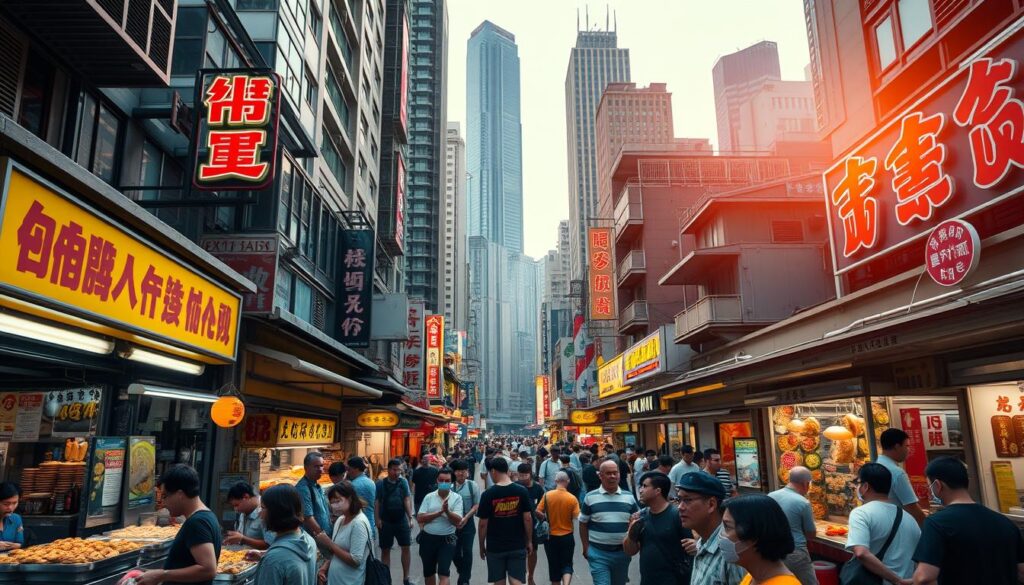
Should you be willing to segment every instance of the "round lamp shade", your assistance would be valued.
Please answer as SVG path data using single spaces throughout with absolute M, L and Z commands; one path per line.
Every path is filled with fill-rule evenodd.
M 220 427 L 227 428 L 233 427 L 237 425 L 244 419 L 245 409 L 244 403 L 238 397 L 232 396 L 221 396 L 211 407 L 211 417 L 215 424 Z
M 854 438 L 853 433 L 844 426 L 834 425 L 825 429 L 824 436 L 832 441 L 847 440 Z

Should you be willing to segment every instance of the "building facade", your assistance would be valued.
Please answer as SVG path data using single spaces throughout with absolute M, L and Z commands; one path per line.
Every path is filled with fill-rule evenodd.
M 522 139 L 520 113 L 520 65 L 515 35 L 486 20 L 473 31 L 468 42 L 467 61 L 467 167 L 469 175 L 469 235 L 482 237 L 517 253 L 523 253 Z
M 411 28 L 409 167 L 407 171 L 407 210 L 406 291 L 411 298 L 424 299 L 429 312 L 441 312 L 444 277 L 442 273 L 444 238 L 445 151 L 447 103 L 446 99 L 448 22 L 447 3 L 443 0 L 412 0 L 410 20 Z
M 766 82 L 744 102 L 739 105 L 739 130 L 737 134 L 738 146 L 742 152 L 762 152 L 768 154 L 775 152 L 778 143 L 817 142 L 816 117 L 812 83 L 803 81 L 782 81 L 776 80 Z
M 739 141 L 739 107 L 755 92 L 759 90 L 765 81 L 781 79 L 781 75 L 777 44 L 771 41 L 763 41 L 731 54 L 720 57 L 716 62 L 712 71 L 718 134 L 718 151 L 724 153 L 741 153 Z
M 571 240 L 571 266 L 573 278 L 582 278 L 584 258 L 586 254 L 586 229 L 590 218 L 603 217 L 598 213 L 599 199 L 599 166 L 597 158 L 598 144 L 595 123 L 595 116 L 602 94 L 609 83 L 630 81 L 629 49 L 617 47 L 617 30 L 578 30 L 576 44 L 571 51 L 565 83 L 570 223 L 573 234 Z
M 443 301 L 446 324 L 453 330 L 465 331 L 467 326 L 466 315 L 468 308 L 468 276 L 467 250 L 468 244 L 466 231 L 467 217 L 466 182 L 466 165 L 465 143 L 461 135 L 461 128 L 459 122 L 448 122 L 446 137 L 446 171 L 444 244 Z

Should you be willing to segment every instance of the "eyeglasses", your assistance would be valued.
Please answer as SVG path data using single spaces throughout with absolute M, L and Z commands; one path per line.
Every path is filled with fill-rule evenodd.
M 683 506 L 687 507 L 696 501 L 706 501 L 707 497 L 682 497 L 678 499 L 678 503 Z

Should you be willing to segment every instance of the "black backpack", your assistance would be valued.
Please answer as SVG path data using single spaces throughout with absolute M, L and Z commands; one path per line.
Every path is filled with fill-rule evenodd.
M 401 477 L 398 483 L 392 484 L 388 479 L 381 479 L 382 487 L 382 520 L 387 521 L 391 523 L 403 521 L 405 517 L 405 509 L 400 487 Z

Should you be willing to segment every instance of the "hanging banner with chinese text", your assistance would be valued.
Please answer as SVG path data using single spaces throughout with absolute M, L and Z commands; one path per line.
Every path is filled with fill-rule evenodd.
M 127 339 L 134 334 L 156 339 L 219 358 L 235 360 L 241 297 L 192 269 L 11 162 L 3 200 L 3 216 L 0 228 L 0 286 L 1 290 L 59 307 L 69 313 L 121 329 Z
M 404 346 L 404 356 L 402 361 L 403 383 L 406 387 L 413 391 L 413 399 L 418 400 L 422 397 L 424 372 L 423 347 L 425 301 L 410 301 L 408 315 L 409 337 Z
M 342 293 L 339 298 L 340 332 L 339 340 L 347 346 L 355 348 L 365 348 L 369 346 L 374 267 L 374 231 L 367 229 L 341 231 L 342 252 Z
M 274 292 L 278 261 L 278 235 L 256 235 L 233 234 L 220 236 L 202 236 L 198 242 L 202 248 L 257 285 L 257 293 L 246 293 L 243 298 L 243 308 L 245 312 L 268 313 L 273 310 Z
M 195 188 L 203 190 L 260 190 L 271 184 L 275 177 L 280 109 L 280 76 L 269 69 L 230 69 L 216 70 L 202 69 L 197 72 L 195 104 L 196 116 L 193 151 L 195 166 L 193 181 Z
M 907 444 L 909 452 L 904 463 L 904 467 L 915 493 L 918 497 L 920 505 L 925 508 L 929 507 L 930 495 L 925 470 L 928 462 L 920 409 L 916 408 L 900 409 L 900 417 L 903 430 L 908 435 Z
M 444 319 L 443 315 L 432 314 L 425 317 L 426 365 L 426 396 L 429 401 L 441 400 L 441 390 L 443 383 L 442 351 L 444 340 Z
M 618 318 L 615 314 L 614 289 L 614 260 L 612 243 L 613 233 L 612 228 L 590 227 L 588 231 L 589 279 L 589 320 L 612 320 Z
M 985 54 L 961 66 L 908 109 L 843 156 L 824 176 L 835 273 L 841 274 L 886 255 L 892 262 L 902 262 L 893 251 L 913 241 L 923 240 L 936 224 L 948 219 L 961 218 L 999 204 L 1022 193 L 1019 187 L 1024 181 L 1024 155 L 1020 145 L 1024 122 L 1024 105 L 1020 98 L 1024 77 L 1018 74 L 1024 49 L 1024 29 L 1018 29 Z M 919 267 L 920 254 L 906 257 Z M 982 239 L 997 232 L 981 233 Z

